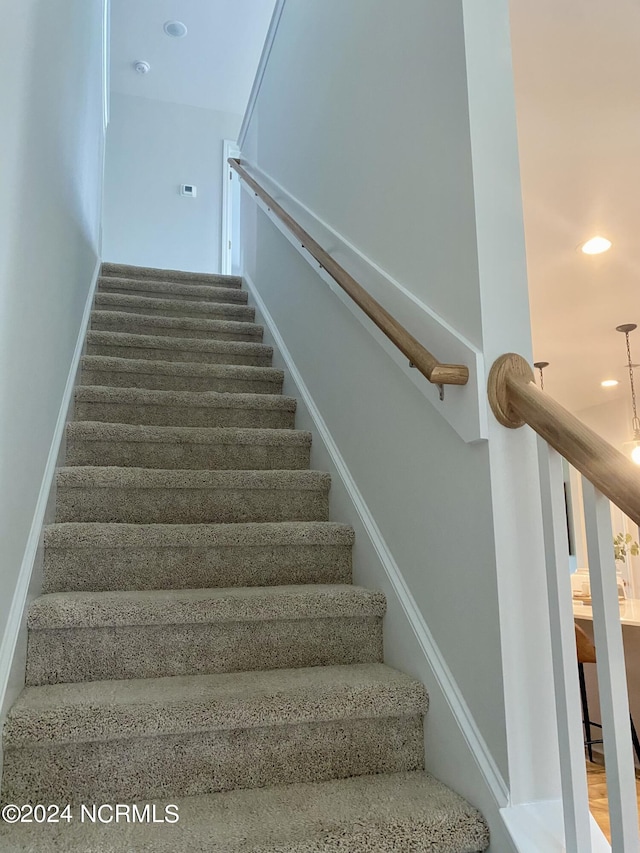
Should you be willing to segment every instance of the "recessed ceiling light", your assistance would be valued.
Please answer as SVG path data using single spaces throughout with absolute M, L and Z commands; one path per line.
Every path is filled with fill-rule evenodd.
M 583 253 L 591 255 L 603 253 L 610 249 L 612 242 L 606 238 L 599 236 L 595 236 L 584 243 L 581 247 Z
M 611 387 L 617 386 L 619 383 L 619 381 L 614 379 L 610 379 L 601 382 L 601 386 L 606 388 Z
M 164 30 L 167 35 L 174 38 L 183 38 L 188 32 L 186 25 L 179 21 L 167 21 L 164 25 Z

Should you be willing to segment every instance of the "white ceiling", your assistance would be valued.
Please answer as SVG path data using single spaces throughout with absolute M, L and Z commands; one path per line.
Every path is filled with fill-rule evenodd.
M 627 322 L 640 323 L 640 5 L 634 0 L 511 0 L 513 52 L 535 359 L 551 362 L 545 373 L 545 389 L 575 412 L 628 394 L 625 341 L 614 327 Z M 575 248 L 596 234 L 608 237 L 614 243 L 609 253 L 588 257 Z M 640 328 L 631 337 L 633 359 L 640 363 Z M 615 389 L 601 389 L 600 381 L 614 377 L 622 383 Z
M 115 92 L 213 109 L 242 115 L 245 109 L 276 0 L 111 0 L 111 90 Z M 188 28 L 188 35 L 181 39 L 169 38 L 163 31 L 163 23 L 170 20 L 181 20 Z M 135 60 L 146 60 L 152 67 L 147 75 L 138 75 L 131 66 Z

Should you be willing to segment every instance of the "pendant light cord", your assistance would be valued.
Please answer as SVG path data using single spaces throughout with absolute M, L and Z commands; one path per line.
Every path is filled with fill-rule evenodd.
M 633 419 L 633 428 L 636 435 L 640 430 L 640 422 L 637 415 L 637 406 L 634 379 L 633 365 L 631 356 L 629 336 L 629 331 L 625 332 L 627 352 L 629 377 L 632 401 Z

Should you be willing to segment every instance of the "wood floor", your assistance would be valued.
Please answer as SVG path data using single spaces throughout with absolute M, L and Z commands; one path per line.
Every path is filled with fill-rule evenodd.
M 599 826 L 609 841 L 611 841 L 605 769 L 603 765 L 587 762 L 587 776 L 589 795 L 590 810 Z M 636 779 L 636 788 L 639 810 L 640 813 L 640 779 Z

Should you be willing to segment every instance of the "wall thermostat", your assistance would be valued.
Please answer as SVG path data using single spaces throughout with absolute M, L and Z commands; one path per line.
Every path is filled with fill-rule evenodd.
M 197 195 L 197 187 L 193 185 L 189 184 L 183 184 L 180 188 L 180 194 L 183 196 L 195 198 Z

